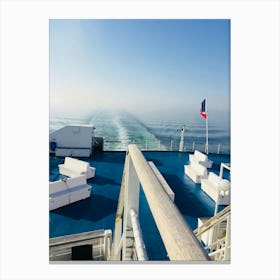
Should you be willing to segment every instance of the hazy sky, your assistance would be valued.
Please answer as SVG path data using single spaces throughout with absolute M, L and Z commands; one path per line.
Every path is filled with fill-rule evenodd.
M 224 20 L 59 20 L 50 20 L 50 114 L 88 114 L 97 109 L 104 108 L 125 109 L 133 113 L 142 114 L 150 113 L 174 116 L 194 114 L 199 117 L 200 103 L 204 97 L 208 96 L 208 111 L 214 116 L 228 116 L 230 108 L 230 20 Z

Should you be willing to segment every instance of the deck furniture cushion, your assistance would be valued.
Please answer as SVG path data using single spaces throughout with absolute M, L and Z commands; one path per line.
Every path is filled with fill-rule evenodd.
M 189 157 L 190 162 L 195 162 L 200 164 L 206 167 L 207 168 L 211 168 L 213 163 L 214 162 L 210 160 L 209 161 L 208 156 L 197 150 L 195 150 L 194 154 L 190 154 Z
M 211 171 L 207 179 L 202 179 L 201 182 L 201 189 L 205 192 L 219 205 L 228 205 L 230 202 L 230 181 L 225 179 L 223 179 Z
M 86 179 L 85 175 L 76 177 L 64 179 L 49 183 L 49 209 L 50 211 L 72 203 L 89 197 L 91 193 L 91 186 L 86 183 Z
M 207 178 L 207 168 L 204 166 L 200 164 L 195 162 L 191 162 L 190 165 L 186 165 L 184 166 L 185 172 L 185 174 L 191 178 L 195 183 L 200 183 L 202 178 Z
M 69 157 L 65 157 L 64 164 L 60 164 L 58 165 L 60 174 L 65 175 L 71 177 L 76 177 L 82 175 L 86 175 L 87 180 L 88 179 L 91 178 L 95 176 L 95 168 L 90 166 L 89 163 L 84 161 Z

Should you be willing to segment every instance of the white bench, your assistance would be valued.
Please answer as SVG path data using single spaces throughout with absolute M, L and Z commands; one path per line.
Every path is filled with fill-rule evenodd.
M 223 179 L 211 171 L 207 179 L 201 179 L 201 189 L 206 193 L 214 200 L 217 205 L 229 205 L 230 203 L 230 181 L 225 179 Z
M 68 178 L 61 180 L 53 182 L 49 182 L 49 209 L 50 211 L 61 207 L 75 202 L 89 197 L 91 192 L 91 186 L 87 184 L 85 175 L 72 178 Z
M 69 157 L 65 157 L 64 164 L 60 164 L 58 165 L 60 174 L 65 175 L 69 177 L 76 177 L 82 175 L 86 175 L 87 180 L 88 179 L 91 178 L 95 176 L 95 168 L 90 166 L 88 162 L 83 161 L 73 158 Z
M 195 150 L 194 154 L 190 154 L 189 157 L 189 161 L 191 162 L 195 162 L 200 164 L 206 167 L 207 168 L 212 168 L 213 161 L 209 160 L 208 157 L 208 156 L 197 150 Z
M 200 183 L 202 178 L 207 178 L 207 168 L 204 166 L 195 162 L 191 162 L 190 165 L 184 165 L 184 170 L 186 175 L 190 177 L 195 183 Z

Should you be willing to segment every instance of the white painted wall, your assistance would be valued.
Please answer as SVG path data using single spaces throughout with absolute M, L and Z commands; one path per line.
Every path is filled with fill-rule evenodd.
M 50 142 L 54 141 L 57 143 L 57 147 L 60 148 L 91 148 L 92 146 L 92 139 L 94 132 L 94 127 L 91 125 L 73 125 L 69 126 L 66 126 L 50 134 Z

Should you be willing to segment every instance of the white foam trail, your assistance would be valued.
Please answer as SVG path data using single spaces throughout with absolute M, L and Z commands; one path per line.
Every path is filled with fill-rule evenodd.
M 116 140 L 120 141 L 116 148 L 122 150 L 126 150 L 127 147 L 129 143 L 129 140 L 127 131 L 122 124 L 120 118 L 120 116 L 116 116 L 114 120 L 114 123 L 117 129 L 118 135 L 118 139 Z

